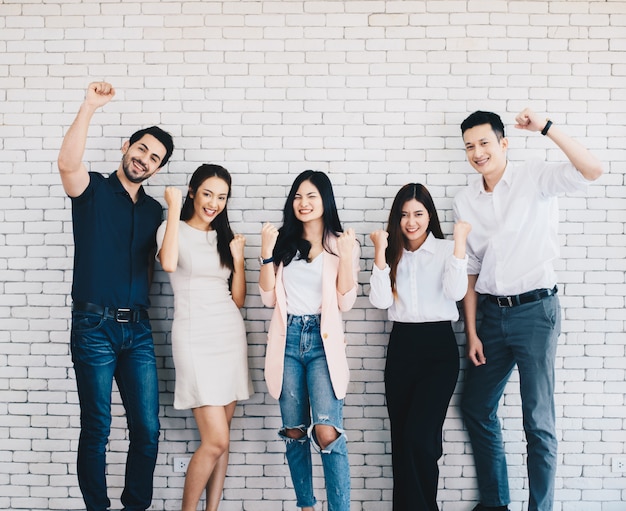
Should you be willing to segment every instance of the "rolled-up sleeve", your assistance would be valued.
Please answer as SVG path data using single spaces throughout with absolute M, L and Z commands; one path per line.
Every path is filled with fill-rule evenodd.
M 388 309 L 393 303 L 393 295 L 390 277 L 390 268 L 387 264 L 384 269 L 379 269 L 374 263 L 370 279 L 370 285 L 369 302 L 375 307 L 381 309 Z
M 266 307 L 274 307 L 276 303 L 276 296 L 275 289 L 269 290 L 271 291 L 267 291 L 263 290 L 259 285 L 259 289 L 262 302 Z
M 471 232 L 467 239 L 466 254 L 467 252 L 466 273 L 470 275 L 476 275 L 480 274 L 482 264 L 480 258 L 475 254 L 472 241 L 474 237 Z M 467 215 L 467 209 L 463 213 L 464 206 L 460 203 L 464 200 L 467 200 L 465 194 L 462 197 L 459 193 L 453 202 L 453 215 L 455 223 L 461 220 L 468 220 L 465 216 Z M 470 223 L 471 223 L 471 219 L 469 219 Z
M 468 283 L 468 261 L 469 257 L 466 255 L 462 260 L 451 254 L 446 260 L 443 277 L 443 290 L 446 297 L 452 300 L 459 301 L 464 298 L 467 291 Z
M 587 180 L 576 168 L 570 161 L 557 163 L 534 160 L 527 165 L 526 173 L 534 177 L 533 171 L 537 176 L 538 187 L 543 196 L 556 196 L 578 192 L 582 193 L 586 192 L 593 181 Z

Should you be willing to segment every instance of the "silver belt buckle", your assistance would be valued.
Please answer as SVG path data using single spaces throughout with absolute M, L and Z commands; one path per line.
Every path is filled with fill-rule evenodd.
M 123 308 L 121 309 L 117 309 L 115 312 L 115 318 L 116 322 L 121 323 L 129 323 L 131 319 L 131 309 Z
M 503 296 L 501 297 L 497 297 L 497 301 L 498 305 L 500 308 L 511 307 L 514 305 L 510 296 Z

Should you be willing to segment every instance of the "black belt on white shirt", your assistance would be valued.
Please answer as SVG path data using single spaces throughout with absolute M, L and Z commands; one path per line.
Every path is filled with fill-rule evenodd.
M 517 295 L 503 296 L 485 295 L 489 301 L 496 304 L 502 308 L 514 307 L 520 305 L 538 301 L 544 298 L 557 294 L 559 288 L 555 285 L 553 289 L 538 289 Z
M 148 311 L 145 309 L 138 309 L 122 308 L 104 307 L 99 305 L 86 302 L 73 302 L 72 306 L 72 310 L 92 313 L 100 315 L 105 318 L 112 319 L 119 323 L 135 323 L 141 320 L 149 319 Z

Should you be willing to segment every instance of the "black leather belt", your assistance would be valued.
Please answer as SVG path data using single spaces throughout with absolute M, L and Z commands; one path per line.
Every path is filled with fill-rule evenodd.
M 551 289 L 538 289 L 517 295 L 507 296 L 502 296 L 486 295 L 487 299 L 491 302 L 496 304 L 500 307 L 507 308 L 538 301 L 549 296 L 555 295 L 558 291 L 558 287 L 556 285 Z
M 86 302 L 73 302 L 72 306 L 72 310 L 92 313 L 97 314 L 109 319 L 113 319 L 119 323 L 135 323 L 141 320 L 149 319 L 148 311 L 145 309 L 136 309 L 122 308 L 104 307 L 99 305 Z

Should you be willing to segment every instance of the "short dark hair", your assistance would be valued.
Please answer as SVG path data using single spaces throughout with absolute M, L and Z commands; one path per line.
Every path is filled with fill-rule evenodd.
M 137 131 L 130 137 L 129 144 L 132 145 L 141 139 L 145 135 L 151 135 L 164 145 L 166 149 L 166 154 L 160 163 L 159 168 L 163 167 L 168 161 L 174 149 L 173 137 L 167 132 L 156 126 L 152 126 Z
M 475 111 L 466 118 L 461 124 L 461 131 L 463 135 L 467 129 L 469 129 L 479 125 L 489 124 L 499 140 L 505 137 L 505 130 L 504 125 L 499 115 L 492 112 L 482 111 Z

